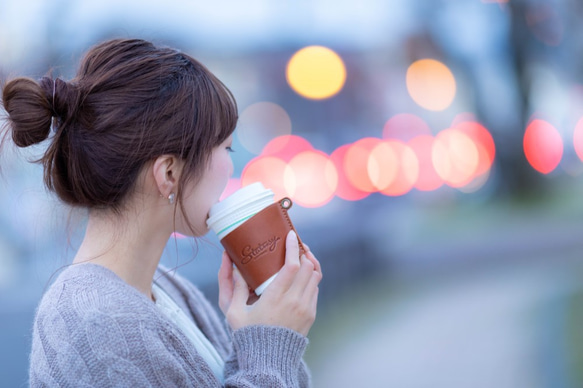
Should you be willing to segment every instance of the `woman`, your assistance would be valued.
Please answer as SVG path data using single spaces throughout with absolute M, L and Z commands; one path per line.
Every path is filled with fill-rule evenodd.
M 189 281 L 158 269 L 162 252 L 172 232 L 199 237 L 207 232 L 206 221 L 210 207 L 217 202 L 233 170 L 229 153 L 237 116 L 236 103 L 227 88 L 196 60 L 175 50 L 157 47 L 143 40 L 112 40 L 93 47 L 86 55 L 75 78 L 69 82 L 44 77 L 39 83 L 20 77 L 5 84 L 2 103 L 9 116 L 9 128 L 16 146 L 25 147 L 50 139 L 43 161 L 45 185 L 68 205 L 89 209 L 86 233 L 71 266 L 64 270 L 46 292 L 36 312 L 30 361 L 30 385 L 35 386 L 256 386 L 277 387 L 310 385 L 310 377 L 302 357 L 308 341 L 306 337 L 315 318 L 321 269 L 311 251 L 299 258 L 298 241 L 292 231 L 286 241 L 286 264 L 259 300 L 248 305 L 249 289 L 225 253 L 219 273 L 219 306 L 226 317 L 227 327 L 200 293 Z

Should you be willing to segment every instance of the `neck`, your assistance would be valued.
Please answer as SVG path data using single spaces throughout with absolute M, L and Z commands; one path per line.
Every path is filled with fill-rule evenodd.
M 159 227 L 161 223 L 154 217 L 150 217 L 146 214 L 135 213 L 137 214 L 126 214 L 122 217 L 111 214 L 90 214 L 84 239 L 74 259 L 74 263 L 90 262 L 101 265 L 111 270 L 127 283 L 151 298 L 151 287 L 155 271 L 158 265 L 164 248 L 170 235 L 170 231 Z

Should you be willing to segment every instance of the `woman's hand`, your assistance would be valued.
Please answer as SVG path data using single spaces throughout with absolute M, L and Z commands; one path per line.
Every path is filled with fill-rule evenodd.
M 232 329 L 235 330 L 245 326 L 259 324 L 281 326 L 289 328 L 307 336 L 316 316 L 318 292 L 318 285 L 322 277 L 320 263 L 305 244 L 306 254 L 300 257 L 298 241 L 295 232 L 289 231 L 286 240 L 286 250 L 285 263 L 279 273 L 254 304 L 248 305 L 247 302 L 250 298 L 250 289 L 226 253 L 223 254 L 222 264 L 218 274 L 219 288 L 219 305 Z

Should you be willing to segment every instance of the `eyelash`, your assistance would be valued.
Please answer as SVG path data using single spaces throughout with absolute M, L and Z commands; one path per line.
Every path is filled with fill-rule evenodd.
M 231 153 L 235 152 L 235 151 L 231 146 L 227 146 L 229 147 L 226 147 L 227 151 Z

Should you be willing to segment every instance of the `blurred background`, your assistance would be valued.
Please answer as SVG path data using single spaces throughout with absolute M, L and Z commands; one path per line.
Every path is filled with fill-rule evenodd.
M 104 0 L 96 2 L 64 0 L 0 0 L 0 79 L 23 75 L 38 79 L 50 71 L 54 77 L 73 78 L 81 55 L 93 44 L 113 37 L 137 37 L 176 47 L 200 60 L 228 86 L 238 100 L 240 119 L 234 142 L 235 173 L 224 195 L 257 180 L 295 202 L 290 214 L 301 236 L 321 260 L 324 273 L 318 313 L 306 355 L 316 387 L 579 387 L 583 385 L 583 122 L 583 3 L 578 0 L 435 0 L 286 1 Z M 0 154 L 0 386 L 26 386 L 32 322 L 36 304 L 58 271 L 71 260 L 83 231 L 83 216 L 64 207 L 43 188 L 41 166 L 27 162 L 41 156 L 46 144 L 19 151 L 7 140 Z M 221 247 L 212 234 L 196 241 L 178 236 L 170 240 L 162 261 L 195 282 L 215 303 Z

